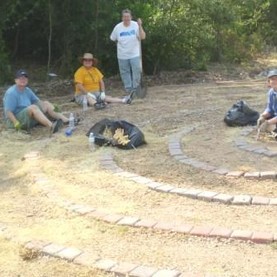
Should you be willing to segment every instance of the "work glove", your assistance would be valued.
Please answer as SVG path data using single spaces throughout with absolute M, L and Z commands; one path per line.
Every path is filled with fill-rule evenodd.
M 105 92 L 100 92 L 100 97 L 101 101 L 104 101 L 105 99 Z
M 269 125 L 268 121 L 264 120 L 264 122 L 259 126 L 260 132 L 264 132 L 268 131 L 270 124 Z
M 260 116 L 257 121 L 257 126 L 258 128 L 267 120 L 262 116 Z
M 14 127 L 17 131 L 21 129 L 22 127 L 19 121 L 17 121 L 14 123 Z

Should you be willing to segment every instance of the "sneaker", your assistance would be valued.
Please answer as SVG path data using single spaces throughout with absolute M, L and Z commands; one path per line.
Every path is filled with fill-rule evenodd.
M 124 103 L 129 104 L 131 104 L 135 95 L 136 91 L 134 90 L 132 90 L 129 95 L 124 98 Z
M 58 132 L 58 131 L 61 127 L 63 125 L 63 121 L 60 119 L 59 119 L 53 123 L 50 129 L 50 135 L 55 133 Z

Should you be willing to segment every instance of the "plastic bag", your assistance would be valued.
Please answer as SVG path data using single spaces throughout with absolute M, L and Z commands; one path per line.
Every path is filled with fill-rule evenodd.
M 226 114 L 224 118 L 224 122 L 229 126 L 241 126 L 252 125 L 256 125 L 259 114 L 258 112 L 250 108 L 246 102 L 242 100 L 240 100 L 232 106 L 232 107 Z
M 103 119 L 92 126 L 86 134 L 88 137 L 91 132 L 93 132 L 95 136 L 95 143 L 100 146 L 107 145 L 112 145 L 122 149 L 134 149 L 141 145 L 146 143 L 144 135 L 140 129 L 134 125 L 124 120 L 114 121 L 107 119 Z M 126 143 L 120 143 L 120 141 L 115 140 L 114 137 L 115 133 L 119 130 L 122 130 L 122 137 L 126 138 Z M 107 130 L 110 132 L 111 136 L 110 138 L 102 134 Z

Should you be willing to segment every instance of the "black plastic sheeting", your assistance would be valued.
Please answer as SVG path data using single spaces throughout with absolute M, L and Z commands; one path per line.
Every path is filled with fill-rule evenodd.
M 255 125 L 257 124 L 257 120 L 259 117 L 259 113 L 256 111 L 250 108 L 246 102 L 242 100 L 240 100 L 232 106 L 232 107 L 226 114 L 224 118 L 224 122 L 229 126 L 238 126 Z
M 100 146 L 107 145 L 112 145 L 122 149 L 134 149 L 146 143 L 145 138 L 143 133 L 139 128 L 132 124 L 124 120 L 121 120 L 115 121 L 107 119 L 103 119 L 92 126 L 88 132 L 87 131 L 86 136 L 89 136 L 90 133 L 93 132 L 95 137 L 95 143 Z M 104 137 L 103 135 L 103 131 L 104 132 L 107 127 L 111 132 L 113 136 L 117 128 L 119 128 L 124 130 L 124 135 L 128 135 L 129 142 L 125 145 L 118 144 L 114 144 L 112 139 Z

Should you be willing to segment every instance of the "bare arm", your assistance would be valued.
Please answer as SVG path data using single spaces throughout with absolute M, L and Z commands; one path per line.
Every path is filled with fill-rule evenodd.
M 100 87 L 100 91 L 103 92 L 105 92 L 105 85 L 103 80 L 102 79 L 99 83 Z
M 11 111 L 7 111 L 6 114 L 9 120 L 14 124 L 18 121 L 15 116 Z
M 87 92 L 83 85 L 80 83 L 76 83 L 76 87 L 78 88 L 81 93 L 79 94 L 86 94 Z
M 139 28 L 139 36 L 140 40 L 144 40 L 146 38 L 146 34 L 142 26 L 142 20 L 139 18 L 137 21 Z

